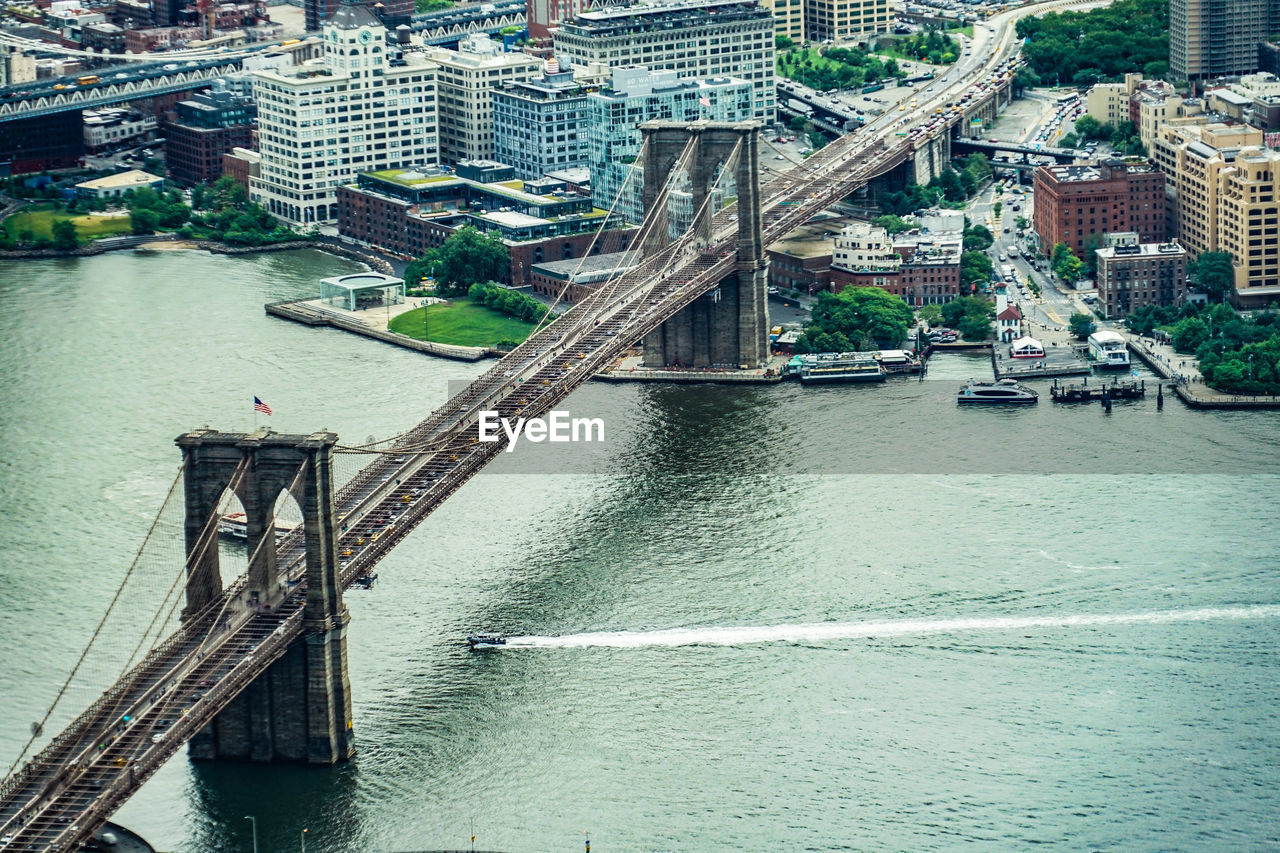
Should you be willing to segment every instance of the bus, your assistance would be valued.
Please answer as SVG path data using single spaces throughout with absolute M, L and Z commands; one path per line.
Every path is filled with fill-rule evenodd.
M 77 85 L 82 86 L 88 86 L 99 83 L 101 78 L 97 75 L 85 75 L 77 78 Z

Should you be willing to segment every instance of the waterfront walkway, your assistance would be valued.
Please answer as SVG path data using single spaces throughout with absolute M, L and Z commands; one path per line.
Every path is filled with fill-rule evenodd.
M 1280 396 L 1252 395 L 1236 395 L 1215 390 L 1206 384 L 1195 359 L 1175 351 L 1171 344 L 1158 342 L 1151 338 L 1144 338 L 1122 331 L 1127 339 L 1131 351 L 1140 358 L 1157 374 L 1173 383 L 1172 389 L 1184 403 L 1195 408 L 1280 408 Z

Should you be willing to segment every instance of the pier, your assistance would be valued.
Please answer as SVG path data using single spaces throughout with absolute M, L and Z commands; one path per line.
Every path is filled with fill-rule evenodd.
M 1086 377 L 1081 384 L 1060 384 L 1056 379 L 1050 389 L 1051 398 L 1056 402 L 1090 402 L 1098 400 L 1142 399 L 1145 395 L 1145 381 L 1115 382 L 1108 384 L 1104 382 L 1090 386 Z

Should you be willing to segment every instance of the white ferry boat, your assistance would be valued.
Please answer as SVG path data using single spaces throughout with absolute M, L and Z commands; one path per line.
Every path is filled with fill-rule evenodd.
M 1088 347 L 1089 357 L 1095 366 L 1106 369 L 1123 369 L 1127 370 L 1130 366 L 1130 358 L 1125 339 L 1118 333 L 1108 330 L 1101 330 L 1090 335 L 1088 339 Z

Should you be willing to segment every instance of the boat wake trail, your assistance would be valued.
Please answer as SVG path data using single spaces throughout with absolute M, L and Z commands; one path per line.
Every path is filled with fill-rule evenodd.
M 587 647 L 627 648 L 696 646 L 728 646 L 765 643 L 807 643 L 866 638 L 884 638 L 989 631 L 1142 625 L 1229 620 L 1254 620 L 1280 617 L 1280 605 L 1258 605 L 1249 607 L 1188 609 L 1114 614 L 1090 614 L 901 620 L 761 626 L 682 628 L 645 631 L 592 632 L 557 637 L 545 636 L 508 637 L 505 648 L 564 648 Z

